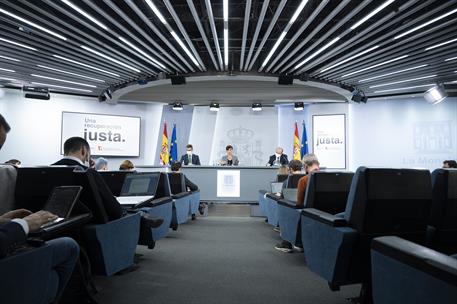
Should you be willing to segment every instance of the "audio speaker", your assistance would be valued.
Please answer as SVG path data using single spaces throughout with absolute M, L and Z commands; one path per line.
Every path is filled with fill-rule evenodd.
M 278 78 L 278 85 L 292 85 L 293 83 L 293 79 L 294 79 L 293 75 L 280 75 Z
M 186 84 L 186 80 L 184 76 L 170 76 L 172 85 L 181 85 Z

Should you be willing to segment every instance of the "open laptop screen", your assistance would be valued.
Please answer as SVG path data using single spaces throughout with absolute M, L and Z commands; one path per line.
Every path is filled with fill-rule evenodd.
M 152 173 L 138 173 L 130 174 L 126 176 L 124 182 L 121 192 L 121 196 L 137 196 L 154 195 L 157 189 L 158 181 L 159 183 L 160 172 L 154 172 Z
M 56 215 L 61 218 L 66 218 L 70 215 L 71 211 L 81 192 L 82 187 L 78 186 L 60 186 L 54 188 L 48 200 L 43 209 L 43 210 L 48 211 Z

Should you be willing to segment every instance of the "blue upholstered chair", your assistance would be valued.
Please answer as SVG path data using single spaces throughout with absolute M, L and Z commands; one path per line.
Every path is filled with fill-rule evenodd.
M 430 235 L 429 246 L 437 251 L 449 254 L 457 253 L 457 169 L 435 169 L 432 173 L 433 201 L 430 220 Z
M 403 304 L 407 303 L 422 304 L 454 304 L 457 300 L 457 259 L 451 257 L 425 247 L 397 237 L 381 237 L 373 240 L 371 247 L 371 264 L 373 299 L 375 304 Z
M 297 207 L 295 201 L 289 201 L 282 199 L 278 201 L 278 215 L 281 238 L 293 244 L 300 245 L 302 243 L 300 235 L 301 209 L 306 208 L 314 208 L 331 214 L 335 214 L 344 211 L 353 175 L 355 175 L 351 172 L 315 172 L 310 175 L 307 186 L 303 208 Z
M 52 268 L 52 251 L 46 244 L 40 247 L 32 249 L 4 258 L 0 260 L 0 271 L 2 278 L 2 282 L 0 285 L 1 303 L 41 304 L 48 304 L 53 301 L 58 289 L 58 278 L 57 274 Z M 45 297 L 50 294 L 54 294 L 54 297 L 50 299 Z M 49 289 L 51 292 L 47 292 Z
M 151 229 L 152 236 L 154 241 L 157 241 L 167 236 L 172 221 L 173 213 L 173 199 L 170 197 L 164 197 L 162 198 L 154 199 L 150 204 L 150 206 L 142 208 L 140 210 L 149 214 L 154 218 L 160 218 L 164 220 L 164 221 L 159 227 Z
M 268 224 L 273 225 L 271 226 L 275 227 L 279 225 L 278 210 L 277 203 L 281 198 L 281 196 L 277 196 L 276 194 L 271 193 L 267 193 L 265 198 L 266 206 L 266 211 L 268 222 Z
M 192 214 L 196 214 L 199 212 L 200 196 L 200 190 L 197 190 L 190 192 L 190 210 L 189 214 L 192 215 Z
M 380 169 L 359 167 L 352 181 L 345 212 L 343 218 L 312 208 L 302 210 L 302 225 L 301 229 L 304 252 L 308 267 L 314 272 L 326 280 L 332 290 L 339 290 L 340 286 L 356 283 L 363 283 L 363 289 L 369 288 L 370 268 L 370 246 L 372 238 L 382 236 L 395 235 L 422 243 L 425 241 L 426 230 L 432 195 L 430 171 L 426 170 L 402 169 Z
M 187 222 L 189 217 L 191 206 L 191 193 L 187 191 L 185 184 L 184 176 L 182 173 L 172 172 L 167 174 L 168 181 L 170 186 L 171 195 L 173 199 L 177 225 L 182 224 Z
M 260 211 L 263 216 L 267 216 L 267 209 L 266 194 L 269 192 L 266 190 L 259 190 L 258 196 L 259 206 Z
M 296 188 L 298 187 L 298 183 L 301 177 L 305 176 L 307 174 L 301 173 L 299 174 L 289 174 L 285 182 L 285 188 Z
M 127 268 L 132 265 L 135 251 L 139 238 L 139 233 L 141 216 L 139 212 L 122 217 L 119 219 L 103 224 L 86 225 L 83 229 L 83 234 L 85 241 L 93 272 L 97 274 L 109 276 Z

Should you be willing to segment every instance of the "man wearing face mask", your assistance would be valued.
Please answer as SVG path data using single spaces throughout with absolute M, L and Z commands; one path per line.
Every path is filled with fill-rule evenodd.
M 180 162 L 184 165 L 195 165 L 200 166 L 201 164 L 198 155 L 193 154 L 193 146 L 190 144 L 189 143 L 186 147 L 186 154 L 184 155 L 182 155 Z
M 274 155 L 270 156 L 269 160 L 267 165 L 272 166 L 276 166 L 287 165 L 289 162 L 286 154 L 283 153 L 283 148 L 279 147 L 277 147 Z
M 78 137 L 71 137 L 65 141 L 64 146 L 64 157 L 53 165 L 75 166 L 79 166 L 83 169 L 88 169 L 90 165 L 89 163 L 90 159 L 90 147 L 88 143 L 84 138 Z

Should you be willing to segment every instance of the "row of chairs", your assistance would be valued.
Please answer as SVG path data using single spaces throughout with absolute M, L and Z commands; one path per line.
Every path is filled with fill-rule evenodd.
M 78 185 L 84 187 L 80 197 L 81 204 L 77 205 L 74 210 L 75 214 L 87 212 L 90 216 L 85 218 L 85 222 L 74 223 L 80 227 L 75 234 L 75 228 L 68 232 L 68 226 L 62 231 L 56 230 L 39 236 L 46 240 L 65 235 L 75 238 L 85 250 L 89 259 L 92 273 L 100 275 L 110 276 L 132 266 L 134 262 L 135 249 L 138 244 L 147 245 L 153 249 L 155 242 L 168 235 L 170 228 L 176 230 L 180 224 L 184 224 L 192 214 L 197 214 L 200 197 L 199 191 L 187 192 L 184 183 L 184 176 L 179 173 L 158 173 L 159 180 L 154 199 L 145 206 L 134 210 L 128 210 L 124 216 L 113 220 L 109 209 L 109 203 L 118 204 L 113 194 L 118 194 L 127 173 L 118 171 L 100 173 L 93 170 L 81 171 L 71 167 L 45 167 L 15 168 L 11 166 L 0 167 L 0 178 L 3 182 L 0 190 L 2 194 L 0 212 L 21 208 L 25 208 L 34 212 L 42 209 L 53 188 L 57 186 Z M 50 271 L 49 259 L 46 255 L 46 245 L 31 251 L 14 255 L 0 260 L 0 267 L 2 274 L 9 277 L 9 282 L 18 282 L 23 279 L 24 272 L 19 272 L 19 265 L 27 265 L 35 270 L 27 273 L 27 279 L 32 282 L 38 282 L 40 277 Z M 31 286 L 37 286 L 31 293 L 21 293 L 19 288 L 6 284 L 1 286 L 2 300 L 9 299 L 23 303 L 40 303 L 37 296 L 43 288 L 36 284 Z M 156 218 L 163 218 L 163 222 L 158 228 L 151 228 L 151 239 L 154 243 L 146 243 L 140 237 L 141 212 L 147 213 Z M 141 174 L 133 171 L 127 174 Z
M 372 288 L 374 303 L 450 303 L 457 298 L 457 261 L 448 255 L 457 252 L 457 170 L 447 169 L 437 169 L 431 174 L 426 170 L 400 169 L 379 169 L 360 167 L 355 174 L 346 172 L 314 172 L 309 179 L 303 209 L 297 209 L 295 202 L 285 201 L 278 198 L 264 201 L 264 210 L 269 222 L 278 220 L 271 225 L 280 225 L 281 238 L 304 248 L 304 254 L 307 265 L 311 270 L 326 280 L 332 290 L 339 290 L 340 286 L 358 283 L 362 283 L 362 298 L 371 300 Z M 408 284 L 417 288 L 405 288 L 400 278 L 408 280 Z M 396 283 L 397 294 L 389 292 Z M 443 291 L 439 295 L 436 290 Z

